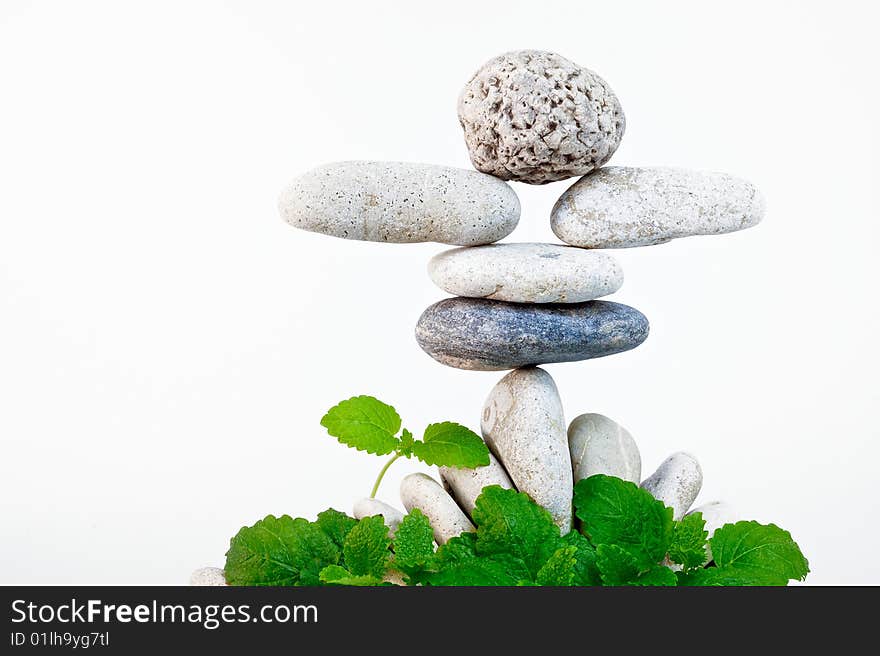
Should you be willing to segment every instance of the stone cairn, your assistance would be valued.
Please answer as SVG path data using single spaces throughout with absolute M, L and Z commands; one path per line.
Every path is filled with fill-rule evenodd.
M 472 470 L 440 468 L 441 483 L 424 474 L 411 474 L 403 480 L 399 496 L 407 510 L 418 508 L 430 519 L 438 545 L 473 527 L 469 516 L 483 487 L 492 484 L 525 492 L 551 513 L 564 533 L 572 527 L 572 490 L 578 480 L 601 472 L 637 483 L 673 509 L 676 520 L 686 514 L 701 489 L 702 471 L 692 455 L 676 452 L 642 482 L 640 450 L 628 430 L 601 414 L 581 414 L 566 427 L 557 385 L 540 364 L 579 361 L 635 349 L 648 337 L 648 319 L 633 307 L 597 299 L 616 292 L 624 282 L 621 266 L 610 254 L 596 250 L 656 245 L 681 237 L 727 233 L 755 226 L 764 214 L 763 198 L 752 184 L 725 174 L 667 168 L 605 167 L 626 131 L 624 112 L 611 87 L 598 75 L 554 53 L 528 50 L 505 53 L 486 62 L 466 84 L 458 100 L 458 116 L 475 171 L 417 163 L 356 161 L 324 165 L 299 176 L 281 193 L 280 210 L 285 221 L 294 227 L 347 239 L 395 243 L 438 242 L 461 247 L 436 254 L 427 267 L 433 283 L 453 296 L 425 309 L 414 330 L 419 347 L 441 364 L 467 370 L 510 370 L 489 393 L 481 417 L 481 432 L 491 452 L 490 465 Z M 542 184 L 581 176 L 556 202 L 550 216 L 553 233 L 565 244 L 519 243 L 493 244 L 513 233 L 521 214 L 518 197 L 507 181 Z M 361 499 L 352 510 L 356 518 L 381 514 L 393 531 L 404 515 L 398 509 L 376 499 Z M 736 519 L 727 503 L 715 502 L 699 507 L 709 531 Z

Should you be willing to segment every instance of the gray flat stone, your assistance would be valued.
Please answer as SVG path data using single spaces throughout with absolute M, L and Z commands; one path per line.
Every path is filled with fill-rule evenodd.
M 516 227 L 520 213 L 519 200 L 510 186 L 494 177 L 470 170 L 425 164 L 400 162 L 351 161 L 324 165 L 299 176 L 282 192 L 279 204 L 280 212 L 285 221 L 294 227 L 346 239 L 393 243 L 434 242 L 465 246 L 491 243 L 507 236 Z
M 621 248 L 660 244 L 676 238 L 697 235 L 714 235 L 746 229 L 759 223 L 764 213 L 764 200 L 756 188 L 747 181 L 722 173 L 663 168 L 605 167 L 581 179 L 562 194 L 551 212 L 551 226 L 555 234 L 565 243 L 584 248 Z
M 472 163 L 477 169 L 504 179 L 540 184 L 588 173 L 606 162 L 618 147 L 625 130 L 625 118 L 621 105 L 609 85 L 595 73 L 555 53 L 535 50 L 522 50 L 505 53 L 486 62 L 466 84 L 459 97 L 458 114 Z
M 453 295 L 523 303 L 576 303 L 592 300 L 616 292 L 623 284 L 623 270 L 614 258 L 604 253 L 567 246 L 538 243 L 509 243 L 448 250 L 435 256 L 428 264 L 429 276 L 437 286 Z
M 573 482 L 571 462 L 561 401 L 554 381 L 547 372 L 539 368 L 527 368 L 511 371 L 496 384 L 484 404 L 481 425 L 482 433 L 487 444 L 501 462 L 518 490 L 528 494 L 534 501 L 548 510 L 564 534 L 571 530 Z
M 613 476 L 638 484 L 641 479 L 641 464 L 640 453 L 635 441 L 627 430 L 612 420 L 600 414 L 588 413 L 576 417 L 568 427 L 568 436 L 575 483 L 580 480 L 598 474 Z
M 641 487 L 651 493 L 654 497 L 673 509 L 674 513 L 674 519 L 679 520 L 694 502 L 700 491 L 703 477 L 701 467 L 695 458 L 689 454 L 682 452 L 678 452 L 666 459 L 651 476 L 641 483 Z
M 353 515 L 356 519 L 360 519 L 371 516 L 382 516 L 385 523 L 389 528 L 389 534 L 392 538 L 400 523 L 403 519 L 404 515 L 400 510 L 386 503 L 374 498 L 361 498 L 353 505 Z
M 453 499 L 439 483 L 429 476 L 416 472 L 405 477 L 401 483 L 400 490 L 401 501 L 408 511 L 418 508 L 428 519 L 433 529 L 435 540 L 439 546 L 463 532 L 470 532 L 475 530 L 470 521 Z
M 490 461 L 489 465 L 472 469 L 445 467 L 439 467 L 441 479 L 447 489 L 457 502 L 460 507 L 470 516 L 475 506 L 475 502 L 485 486 L 498 485 L 506 489 L 512 489 L 513 485 L 505 470 L 494 455 L 490 453 Z
M 469 298 L 450 298 L 436 303 L 425 310 L 418 321 L 415 333 L 420 347 L 434 359 L 449 366 L 471 370 L 502 370 L 538 364 L 577 361 L 619 353 L 636 347 L 647 338 L 649 327 L 647 319 L 634 308 L 613 302 L 597 301 L 575 304 L 553 305 L 533 305 Z

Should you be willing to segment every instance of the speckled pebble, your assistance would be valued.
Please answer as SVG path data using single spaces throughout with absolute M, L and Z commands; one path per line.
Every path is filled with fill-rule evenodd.
M 228 585 L 226 581 L 224 572 L 222 569 L 214 567 L 206 567 L 195 570 L 190 577 L 189 585 L 203 587 L 220 586 L 224 586 Z
M 638 484 L 641 479 L 641 461 L 639 449 L 631 434 L 624 428 L 612 420 L 600 414 L 588 413 L 576 417 L 568 427 L 568 436 L 575 484 L 579 480 L 598 474 L 613 476 Z
M 379 515 L 383 517 L 385 523 L 389 528 L 389 535 L 393 536 L 404 516 L 401 511 L 386 503 L 374 498 L 361 498 L 353 505 L 353 515 L 357 520 L 366 517 Z
M 528 494 L 534 501 L 548 510 L 563 533 L 569 532 L 572 524 L 572 468 L 561 401 L 554 381 L 547 372 L 539 368 L 527 368 L 511 371 L 494 386 L 484 405 L 481 424 L 482 434 L 490 448 L 502 463 L 517 489 Z
M 650 492 L 654 497 L 673 509 L 674 519 L 680 519 L 690 507 L 698 495 L 702 485 L 702 470 L 696 459 L 688 453 L 678 452 L 667 458 L 649 478 L 642 482 L 641 487 Z
M 562 194 L 552 210 L 551 226 L 555 234 L 565 243 L 584 248 L 621 248 L 660 244 L 677 238 L 695 235 L 714 235 L 746 229 L 760 222 L 764 213 L 764 200 L 759 191 L 749 182 L 723 173 L 694 171 L 670 168 L 605 167 L 578 181 Z
M 471 170 L 425 164 L 401 162 L 350 161 L 324 165 L 299 176 L 282 193 L 279 204 L 283 219 L 294 227 L 346 239 L 391 243 L 436 242 L 464 246 L 492 243 L 510 234 L 516 226 L 520 215 L 519 200 L 511 187 L 496 178 Z
M 438 545 L 444 544 L 450 539 L 464 532 L 475 531 L 474 527 L 455 501 L 446 491 L 442 485 L 429 476 L 416 472 L 405 477 L 401 483 L 400 490 L 401 501 L 408 511 L 418 508 L 429 520 L 434 532 L 434 538 Z
M 595 73 L 555 53 L 535 50 L 520 50 L 506 53 L 489 60 L 472 77 L 461 92 L 458 103 L 458 116 L 473 165 L 479 170 L 509 180 L 540 184 L 588 173 L 606 162 L 617 149 L 625 130 L 625 117 L 619 101 L 609 85 Z
M 452 367 L 471 370 L 501 370 L 539 364 L 578 361 L 615 354 L 635 348 L 647 338 L 649 328 L 647 319 L 634 308 L 613 302 L 596 301 L 574 304 L 529 305 L 479 299 L 457 297 L 443 300 L 425 309 L 418 322 L 415 333 L 420 347 L 437 361 Z
M 429 262 L 428 269 L 431 279 L 439 287 L 453 295 L 523 303 L 577 303 L 591 300 L 616 292 L 623 284 L 623 269 L 614 258 L 607 254 L 567 246 L 539 243 L 510 243 L 448 250 L 437 255 Z
M 472 469 L 445 467 L 439 467 L 441 479 L 445 487 L 455 499 L 460 507 L 469 515 L 471 515 L 477 498 L 485 487 L 492 485 L 498 485 L 506 489 L 512 489 L 513 485 L 505 470 L 494 455 L 490 453 L 490 461 L 489 465 Z

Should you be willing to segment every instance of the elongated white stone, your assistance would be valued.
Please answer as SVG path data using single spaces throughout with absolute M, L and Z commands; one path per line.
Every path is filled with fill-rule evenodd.
M 691 506 L 699 493 L 702 483 L 702 470 L 696 459 L 688 453 L 678 452 L 666 459 L 651 476 L 644 481 L 641 486 L 666 505 L 673 508 L 675 520 L 680 519 Z
M 548 510 L 564 534 L 572 528 L 572 468 L 561 401 L 555 383 L 549 374 L 541 368 L 533 367 L 513 370 L 498 382 L 489 395 L 484 405 L 481 426 L 484 439 L 503 465 L 519 491 L 527 493 L 534 501 Z
M 400 523 L 403 519 L 404 515 L 401 511 L 386 503 L 374 498 L 361 498 L 353 505 L 353 516 L 357 519 L 378 515 L 382 516 L 385 523 L 389 528 L 389 534 L 392 538 Z
M 400 491 L 401 501 L 408 511 L 418 508 L 428 519 L 434 531 L 434 538 L 438 545 L 444 544 L 450 539 L 462 533 L 475 530 L 472 524 L 453 499 L 439 483 L 429 476 L 416 472 L 405 477 L 401 483 Z
M 205 567 L 195 570 L 191 575 L 189 585 L 194 586 L 206 587 L 213 586 L 226 586 L 227 584 L 225 577 L 224 570 L 214 567 Z
M 580 480 L 598 474 L 613 476 L 638 484 L 641 479 L 641 460 L 639 450 L 630 433 L 617 423 L 601 414 L 590 413 L 577 416 L 569 425 L 568 434 L 575 483 Z
M 445 467 L 439 467 L 441 479 L 459 505 L 467 514 L 471 515 L 477 498 L 485 487 L 492 485 L 498 485 L 506 489 L 513 489 L 513 484 L 502 466 L 494 455 L 490 453 L 490 461 L 489 465 L 472 469 Z
M 391 243 L 436 242 L 466 246 L 491 243 L 507 236 L 516 227 L 520 213 L 519 200 L 511 187 L 497 178 L 471 170 L 407 162 L 349 161 L 323 165 L 296 178 L 281 194 L 279 208 L 284 221 L 295 227 L 345 239 Z

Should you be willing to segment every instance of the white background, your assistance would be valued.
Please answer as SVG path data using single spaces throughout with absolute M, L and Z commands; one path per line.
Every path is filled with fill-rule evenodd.
M 344 510 L 368 492 L 381 461 L 338 445 L 317 423 L 326 409 L 351 394 L 370 393 L 395 405 L 415 432 L 431 421 L 454 420 L 478 429 L 481 403 L 501 374 L 460 371 L 440 366 L 419 350 L 411 333 L 421 310 L 444 295 L 425 276 L 426 260 L 443 246 L 354 243 L 294 230 L 279 220 L 275 200 L 288 179 L 320 163 L 344 159 L 397 159 L 470 166 L 454 110 L 458 91 L 475 69 L 494 54 L 517 48 L 553 49 L 604 76 L 622 100 L 628 130 L 612 163 L 725 170 L 752 179 L 769 200 L 764 224 L 742 233 L 617 252 L 627 279 L 614 298 L 643 310 L 653 324 L 649 341 L 632 352 L 599 360 L 551 366 L 570 418 L 591 410 L 623 423 L 641 444 L 645 476 L 676 449 L 694 452 L 705 470 L 701 501 L 725 498 L 746 516 L 789 528 L 811 561 L 813 583 L 880 583 L 876 482 L 878 443 L 878 115 L 876 18 L 867 3 L 559 3 L 107 2 L 3 2 L 0 18 L 0 583 L 185 583 L 196 566 L 221 565 L 230 536 L 268 513 L 311 516 L 330 505 Z M 547 216 L 569 181 L 538 187 L 515 184 L 524 210 L 514 241 L 554 241 Z M 418 464 L 404 460 L 393 468 L 379 495 L 397 504 L 397 483 Z

